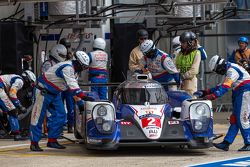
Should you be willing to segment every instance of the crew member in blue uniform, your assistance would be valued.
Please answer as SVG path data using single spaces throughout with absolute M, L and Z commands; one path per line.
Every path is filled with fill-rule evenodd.
M 246 70 L 242 67 L 236 64 L 227 62 L 222 58 L 217 55 L 214 55 L 209 62 L 209 68 L 216 73 L 221 75 L 225 75 L 225 79 L 222 84 L 207 90 L 199 91 L 193 93 L 208 100 L 214 100 L 219 97 L 223 96 L 226 92 L 232 88 L 232 96 L 233 112 L 230 118 L 230 126 L 228 131 L 222 143 L 214 144 L 215 148 L 221 149 L 228 152 L 230 146 L 233 142 L 240 129 L 245 145 L 237 151 L 250 151 L 250 107 L 249 103 L 250 95 L 250 76 Z

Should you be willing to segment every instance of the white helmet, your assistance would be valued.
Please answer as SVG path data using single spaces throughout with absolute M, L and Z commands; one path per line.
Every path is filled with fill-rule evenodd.
M 60 44 L 55 45 L 52 49 L 51 48 L 50 55 L 60 62 L 62 62 L 66 60 L 67 53 L 67 49 L 64 45 Z
M 217 66 L 223 64 L 224 63 L 224 59 L 217 55 L 215 55 L 210 59 L 209 63 L 209 67 L 211 71 L 216 71 Z
M 36 82 L 36 78 L 35 74 L 31 71 L 29 70 L 25 70 L 21 75 L 25 82 L 30 83 L 28 84 L 35 83 Z
M 151 51 L 153 49 L 155 49 L 155 46 L 153 41 L 151 40 L 145 40 L 144 42 L 140 44 L 140 49 L 144 55 L 145 55 Z
M 88 55 L 83 51 L 77 51 L 75 54 L 75 58 L 80 64 L 83 69 L 87 69 L 89 67 L 90 59 Z
M 104 50 L 105 50 L 106 44 L 105 40 L 102 38 L 96 38 L 93 43 L 93 48 Z
M 181 43 L 180 42 L 180 36 L 177 36 L 173 38 L 172 43 L 172 48 L 175 49 L 178 47 L 180 47 Z

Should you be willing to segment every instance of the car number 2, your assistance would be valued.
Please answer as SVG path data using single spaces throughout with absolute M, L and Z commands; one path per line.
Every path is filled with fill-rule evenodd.
M 161 123 L 159 118 L 156 118 L 151 117 L 147 118 L 142 118 L 141 122 L 142 120 L 142 128 L 149 126 L 152 126 L 161 127 Z

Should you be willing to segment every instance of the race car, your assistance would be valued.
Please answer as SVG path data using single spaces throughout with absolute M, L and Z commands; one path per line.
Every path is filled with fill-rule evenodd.
M 124 82 L 119 85 L 113 95 L 113 101 L 102 101 L 86 102 L 85 107 L 85 111 L 81 112 L 76 109 L 75 118 L 75 126 L 74 133 L 76 138 L 85 141 L 87 149 L 110 150 L 116 149 L 120 147 L 133 146 L 141 146 L 145 147 L 150 146 L 175 146 L 201 149 L 202 148 L 208 148 L 212 146 L 213 130 L 213 121 L 212 104 L 210 100 L 197 99 L 193 99 L 184 91 L 165 91 L 164 87 L 159 82 L 149 79 L 147 75 L 138 75 L 133 78 Z

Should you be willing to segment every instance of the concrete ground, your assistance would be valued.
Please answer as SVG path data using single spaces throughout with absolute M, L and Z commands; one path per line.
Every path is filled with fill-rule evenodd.
M 9 139 L 0 139 L 0 166 L 7 167 L 43 167 L 45 166 L 50 167 L 76 166 L 82 167 L 84 166 L 91 167 L 97 166 L 102 167 L 117 166 L 126 167 L 137 166 L 150 167 L 154 166 L 161 167 L 161 166 L 168 167 L 178 167 L 227 159 L 246 156 L 250 156 L 250 152 L 238 152 L 237 150 L 243 146 L 243 141 L 241 135 L 239 134 L 227 153 L 213 147 L 208 149 L 200 150 L 193 150 L 174 148 L 135 148 L 123 149 L 115 151 L 90 151 L 85 149 L 84 145 L 65 140 L 59 141 L 67 147 L 65 150 L 60 150 L 50 149 L 46 147 L 46 142 L 44 139 L 41 144 L 45 151 L 39 153 L 35 152 L 30 152 L 29 147 L 29 141 L 15 142 Z M 216 133 L 226 133 L 228 126 L 227 119 L 230 113 L 214 113 L 215 122 L 214 131 Z M 75 140 L 72 134 L 65 134 L 65 136 Z M 220 142 L 224 138 L 219 138 L 214 142 Z

